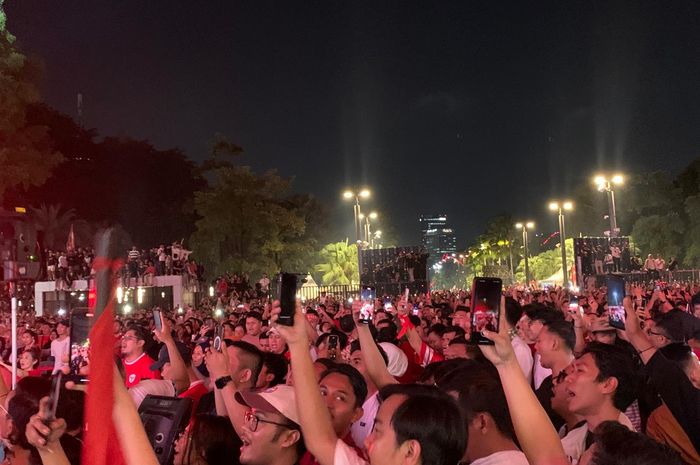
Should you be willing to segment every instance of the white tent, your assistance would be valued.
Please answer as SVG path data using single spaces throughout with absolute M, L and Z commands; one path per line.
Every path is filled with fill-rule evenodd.
M 305 281 L 301 287 L 299 294 L 300 297 L 303 297 L 303 299 L 314 299 L 319 297 L 319 292 L 318 285 L 310 274 L 308 274 L 305 279 Z

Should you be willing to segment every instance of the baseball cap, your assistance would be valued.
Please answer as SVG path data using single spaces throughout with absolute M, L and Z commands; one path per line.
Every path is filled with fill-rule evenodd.
M 282 385 L 278 385 L 262 390 L 253 390 L 236 392 L 235 397 L 236 401 L 242 404 L 263 412 L 278 413 L 282 415 L 297 425 L 300 423 L 296 405 L 295 392 L 293 386 Z
M 167 346 L 163 345 L 159 352 L 158 358 L 150 367 L 151 371 L 161 370 L 165 364 L 170 362 Z M 191 353 L 188 347 L 181 343 L 176 341 L 176 346 L 181 356 L 186 364 L 191 362 Z

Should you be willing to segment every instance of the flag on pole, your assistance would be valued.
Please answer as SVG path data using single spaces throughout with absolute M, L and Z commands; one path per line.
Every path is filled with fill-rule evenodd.
M 98 256 L 93 263 L 96 273 L 97 293 L 90 310 L 96 319 L 89 333 L 90 349 L 90 381 L 86 397 L 84 445 L 82 449 L 82 463 L 93 465 L 124 465 L 124 461 L 113 420 L 114 392 L 114 342 L 112 329 L 114 318 L 114 305 L 115 299 L 113 281 L 114 272 L 122 266 L 121 260 L 115 260 L 108 257 L 107 249 L 110 244 L 110 236 L 107 232 L 98 244 Z
M 75 237 L 73 224 L 71 224 L 66 245 L 66 248 L 67 252 L 71 252 L 75 250 Z

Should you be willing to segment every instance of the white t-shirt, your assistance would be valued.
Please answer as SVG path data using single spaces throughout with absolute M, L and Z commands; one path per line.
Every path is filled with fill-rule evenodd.
M 55 339 L 51 343 L 50 355 L 54 357 L 54 363 L 53 374 L 57 373 L 63 367 L 69 364 L 63 361 L 63 359 L 65 356 L 69 355 L 70 351 L 70 340 L 67 336 L 64 340 Z
M 523 452 L 516 450 L 510 450 L 506 451 L 499 451 L 487 456 L 475 460 L 470 463 L 470 465 L 528 465 L 527 458 Z
M 533 360 L 532 352 L 527 344 L 519 336 L 515 335 L 511 341 L 518 363 L 526 378 L 528 383 L 532 384 Z
M 584 423 L 583 425 L 570 431 L 561 441 L 565 454 L 572 465 L 577 465 L 586 448 L 585 444 L 588 431 L 588 425 Z M 621 412 L 617 422 L 625 426 L 632 431 L 636 431 L 628 418 Z
M 334 455 L 334 465 L 369 465 L 369 462 L 365 460 L 358 455 L 357 451 L 340 439 L 337 439 Z
M 536 353 L 534 357 L 533 376 L 534 386 L 535 390 L 538 389 L 544 380 L 545 379 L 552 374 L 552 370 L 545 368 L 541 365 L 541 359 L 540 355 Z
M 352 424 L 351 429 L 351 435 L 353 440 L 356 445 L 364 450 L 364 442 L 366 437 L 371 433 L 376 415 L 380 404 L 378 394 L 378 392 L 376 392 L 367 398 L 363 404 L 363 416 L 357 421 Z

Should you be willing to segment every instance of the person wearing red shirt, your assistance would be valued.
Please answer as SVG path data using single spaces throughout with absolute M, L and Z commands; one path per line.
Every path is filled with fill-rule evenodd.
M 139 326 L 131 326 L 125 333 L 122 338 L 121 345 L 121 350 L 126 376 L 126 387 L 130 388 L 134 386 L 144 379 L 161 379 L 159 370 L 151 370 L 151 366 L 155 361 L 145 353 L 145 347 L 147 334 L 143 328 Z

